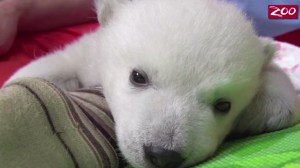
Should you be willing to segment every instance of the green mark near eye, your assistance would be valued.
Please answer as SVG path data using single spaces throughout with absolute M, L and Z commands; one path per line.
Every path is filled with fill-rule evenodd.
M 212 86 L 206 89 L 199 89 L 201 90 L 198 94 L 198 101 L 212 104 L 213 103 L 219 99 L 226 99 L 232 101 L 233 101 L 238 98 L 242 98 L 248 96 L 247 94 L 251 94 L 253 93 L 252 89 L 254 89 L 256 84 L 254 80 L 243 80 L 229 81 L 229 82 Z

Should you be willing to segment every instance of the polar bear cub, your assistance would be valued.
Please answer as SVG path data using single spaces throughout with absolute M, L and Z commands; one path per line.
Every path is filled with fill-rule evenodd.
M 63 50 L 57 51 L 31 63 L 17 72 L 9 81 L 21 77 L 41 77 L 51 81 L 63 88 L 71 90 L 84 86 L 102 85 L 105 96 L 115 118 L 118 143 L 123 155 L 133 166 L 150 168 L 157 167 L 165 168 L 186 167 L 196 164 L 211 156 L 227 135 L 234 133 L 250 133 L 254 134 L 283 128 L 295 124 L 299 119 L 299 110 L 294 89 L 289 80 L 283 72 L 271 63 L 274 50 L 271 40 L 257 37 L 250 23 L 241 12 L 232 5 L 223 1 L 211 0 L 96 0 L 95 4 L 102 27 L 93 33 L 89 33 L 73 44 L 69 45 Z

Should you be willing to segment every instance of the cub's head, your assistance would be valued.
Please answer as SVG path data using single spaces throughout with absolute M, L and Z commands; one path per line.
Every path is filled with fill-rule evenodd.
M 272 55 L 272 47 L 264 40 L 259 39 L 255 34 L 250 23 L 245 18 L 236 8 L 222 1 L 204 0 L 136 0 L 128 1 L 116 0 L 112 1 L 98 0 L 97 5 L 99 18 L 103 25 L 99 32 L 99 46 L 96 53 L 106 58 L 99 60 L 100 71 L 105 73 L 102 77 L 104 92 L 115 119 L 119 147 L 124 156 L 134 167 L 186 167 L 200 162 L 212 155 L 216 149 L 230 131 L 235 121 L 254 96 L 260 83 L 261 72 L 264 65 L 268 63 Z

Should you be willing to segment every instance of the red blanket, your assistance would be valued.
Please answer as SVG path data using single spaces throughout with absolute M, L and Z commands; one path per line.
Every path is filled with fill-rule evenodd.
M 0 87 L 16 70 L 25 65 L 31 61 L 40 57 L 53 50 L 61 48 L 65 45 L 75 40 L 80 37 L 83 33 L 95 30 L 98 26 L 98 23 L 90 23 L 86 24 L 69 27 L 63 28 L 45 32 L 33 33 L 20 34 L 16 39 L 11 50 L 5 55 L 0 56 Z
M 19 68 L 30 62 L 30 61 L 39 57 L 49 52 L 59 48 L 62 48 L 64 45 L 69 43 L 81 36 L 83 33 L 95 30 L 99 26 L 96 22 L 87 24 L 69 27 L 57 29 L 52 31 L 36 33 L 22 34 L 18 35 L 14 44 L 10 52 L 3 56 L 0 56 L 0 88 L 4 82 Z M 280 41 L 284 41 L 292 43 L 300 46 L 300 29 L 298 30 L 275 38 Z

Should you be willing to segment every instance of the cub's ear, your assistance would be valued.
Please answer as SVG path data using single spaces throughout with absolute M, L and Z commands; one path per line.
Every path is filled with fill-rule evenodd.
M 260 37 L 260 40 L 264 48 L 264 55 L 265 57 L 264 64 L 267 65 L 271 62 L 272 59 L 275 54 L 276 50 L 276 48 L 274 44 L 274 40 L 272 38 L 264 37 Z
M 98 21 L 104 26 L 111 17 L 117 8 L 124 3 L 128 2 L 126 1 L 132 1 L 130 0 L 94 0 L 94 2 L 97 14 Z

